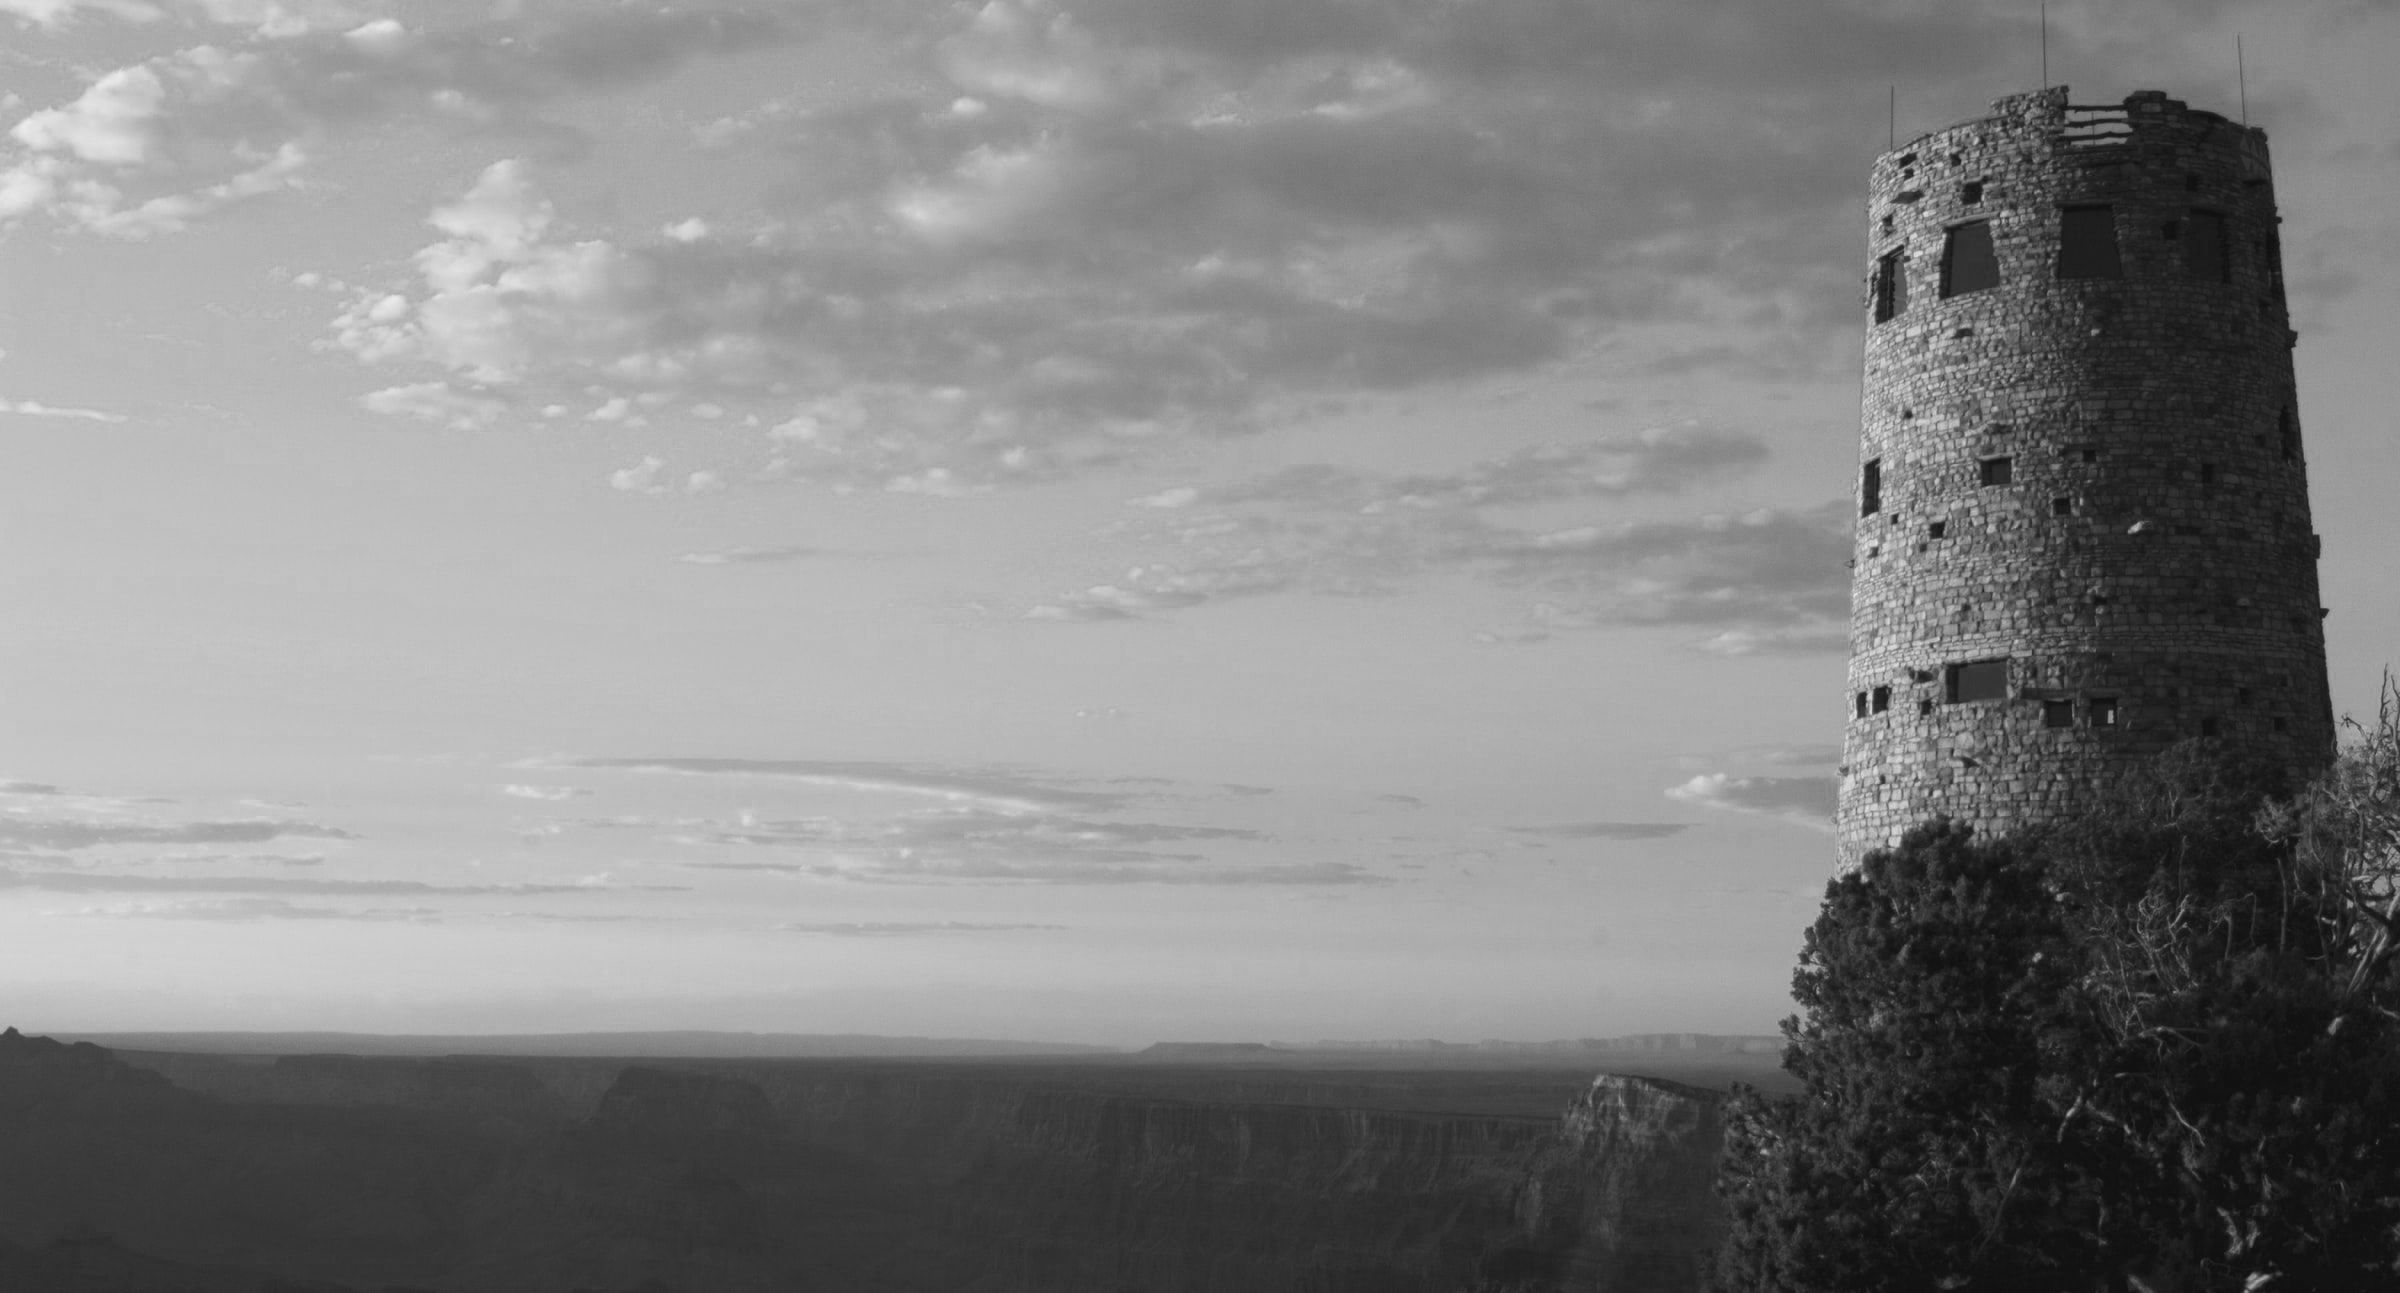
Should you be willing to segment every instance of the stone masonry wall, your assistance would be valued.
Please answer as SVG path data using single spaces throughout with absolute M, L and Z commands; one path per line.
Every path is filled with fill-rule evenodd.
M 2074 107 L 2060 87 L 1996 101 L 1990 116 L 1932 132 L 1877 159 L 1872 182 L 1862 438 L 1844 765 L 1837 818 L 1844 865 L 1938 814 L 1992 833 L 2085 808 L 2115 769 L 2185 738 L 2209 737 L 2265 749 L 2303 771 L 2330 757 L 2334 738 L 2286 308 L 2265 134 L 2148 91 L 2107 107 Z M 1998 284 L 1944 297 L 1943 261 L 1951 228 L 1988 220 Z M 2081 230 L 2113 230 L 2121 277 L 2060 276 L 2066 209 L 2100 205 L 2075 217 Z M 1953 699 L 1952 666 L 2004 660 L 2005 682 L 1990 699 Z M 1878 322 L 1879 275 L 1894 252 L 1905 276 L 1905 307 Z M 2209 226 L 2222 219 L 2222 269 L 2205 256 Z M 1879 499 L 1866 496 L 1867 464 L 1879 474 Z M 1999 672 L 1967 670 L 1967 692 Z

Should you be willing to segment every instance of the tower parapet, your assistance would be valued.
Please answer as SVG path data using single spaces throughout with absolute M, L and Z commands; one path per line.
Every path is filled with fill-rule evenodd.
M 1869 206 L 1869 274 L 1846 739 L 1837 820 L 1844 864 L 1938 814 L 1996 833 L 2088 808 L 2116 770 L 2189 737 L 2241 742 L 2306 771 L 2330 758 L 2334 739 L 2288 318 L 2265 133 L 2148 90 L 2115 105 L 2081 106 L 2058 87 L 1995 101 L 1990 115 L 1929 133 L 1877 158 Z

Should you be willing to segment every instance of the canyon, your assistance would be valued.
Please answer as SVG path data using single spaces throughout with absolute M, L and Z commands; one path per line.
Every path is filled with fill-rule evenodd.
M 728 1293 L 797 1289 L 995 1293 L 1547 1293 L 1693 1290 L 1724 1222 L 1711 1192 L 1723 1092 L 1655 1076 L 1546 1067 L 1474 1070 L 1281 1062 L 1272 1064 L 1005 1059 L 654 1059 L 125 1053 L 10 1033 L 0 1037 L 0 1284 L 60 1290 L 237 1289 L 558 1293 Z

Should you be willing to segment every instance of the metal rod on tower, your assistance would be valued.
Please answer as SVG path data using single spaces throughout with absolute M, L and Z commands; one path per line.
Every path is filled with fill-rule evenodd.
M 1887 151 L 1896 147 L 1896 83 L 1890 86 L 1887 108 Z
M 2240 100 L 2243 126 L 2247 126 L 2246 68 L 2244 63 L 2241 33 L 2237 32 L 2236 39 L 2237 61 L 2237 81 L 2239 85 Z
M 2041 82 L 2039 88 L 2047 90 L 2049 84 L 2047 57 L 2047 0 L 2043 0 L 2040 9 Z

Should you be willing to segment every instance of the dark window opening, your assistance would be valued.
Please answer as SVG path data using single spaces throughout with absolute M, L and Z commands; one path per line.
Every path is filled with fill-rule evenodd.
M 2161 239 L 2167 241 L 2178 241 L 2180 233 L 2180 222 L 2176 220 L 2167 220 L 2161 224 Z
M 1996 287 L 2001 280 L 1988 221 L 1976 221 L 1953 227 L 1947 231 L 1941 274 L 1940 296 L 1946 298 Z
M 2216 483 L 2218 478 L 2218 466 L 2213 463 L 2203 463 L 2200 467 L 2199 474 L 2200 482 L 2204 485 L 2212 485 Z
M 2008 679 L 2008 660 L 2004 658 L 1950 664 L 1945 671 L 1945 697 L 1950 704 L 2005 699 Z
M 1946 521 L 1934 521 L 1929 523 L 1927 532 L 1929 538 L 1936 539 L 1944 538 L 1946 531 Z
M 1874 287 L 1874 320 L 1878 323 L 1885 322 L 1904 312 L 1907 307 L 1907 292 L 1904 250 L 1894 250 L 1878 259 Z
M 2278 428 L 2282 460 L 2287 461 L 2297 460 L 2299 456 L 2299 436 L 2292 410 L 2287 406 L 2279 411 Z
M 2206 738 L 2214 738 L 2221 735 L 2221 721 L 2214 717 L 2208 717 L 2200 720 L 2200 735 Z
M 1862 691 L 1854 694 L 1854 716 L 1858 718 L 1864 718 L 1868 716 L 1868 710 L 1869 700 L 1868 693 Z
M 1975 204 L 1981 201 L 1984 189 L 1984 181 L 1971 181 L 1965 183 L 1962 188 L 1961 195 L 1962 202 L 1968 204 Z
M 1918 712 L 1921 717 L 1931 715 L 1935 706 L 1931 699 L 1920 699 L 1918 703 Z
M 2072 700 L 2045 700 L 2043 704 L 2043 727 L 2048 728 L 2068 728 L 2074 725 L 2074 706 Z
M 2280 733 L 2287 732 L 2289 727 L 2288 719 L 2280 716 L 2272 719 L 2272 727 L 2275 732 Z
M 2252 702 L 2252 692 L 2249 687 L 2237 688 L 2237 703 L 2246 706 Z
M 2099 453 L 2096 449 L 2086 448 L 2080 451 L 2082 463 L 2091 464 L 2098 462 Z
M 1879 714 L 1887 712 L 1890 706 L 1891 688 L 1887 685 L 1875 687 L 1872 691 L 1870 697 L 1870 707 L 1872 713 Z
M 2190 236 L 2181 240 L 2184 268 L 2188 277 L 2205 281 L 2230 282 L 2230 263 L 2227 255 L 2226 221 L 2222 213 L 2195 211 L 2189 213 Z
M 1888 212 L 1881 218 L 1881 227 L 1884 232 L 1891 232 L 1894 227 L 1894 215 Z
M 2201 185 L 2201 178 L 2195 173 L 2186 173 L 2184 177 L 2184 187 L 2187 192 L 2197 192 Z
M 2011 484 L 2013 480 L 2013 458 L 2004 456 L 1982 459 L 1979 464 L 1980 482 L 1983 486 L 1995 486 Z
M 1862 469 L 1861 500 L 1861 517 L 1872 515 L 1880 511 L 1880 491 L 1881 483 L 1880 458 L 1866 462 Z
M 1915 152 L 1901 156 L 1896 164 L 1905 169 L 1914 167 L 1919 157 Z
M 2118 701 L 2114 698 L 2093 698 L 2088 702 L 2090 725 L 2095 728 L 2113 728 L 2118 725 L 2119 717 Z
M 2051 510 L 2054 516 L 2070 516 L 2073 511 L 2072 499 L 2068 497 L 2057 497 L 2052 500 Z
M 2123 274 L 2116 238 L 2113 210 L 2111 206 L 2073 206 L 2063 209 L 2057 275 L 2061 279 L 2099 278 L 2121 278 Z

